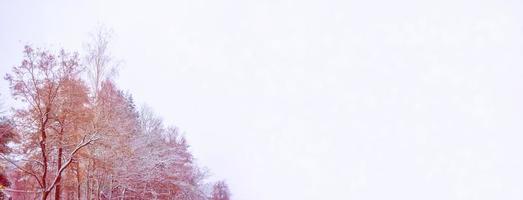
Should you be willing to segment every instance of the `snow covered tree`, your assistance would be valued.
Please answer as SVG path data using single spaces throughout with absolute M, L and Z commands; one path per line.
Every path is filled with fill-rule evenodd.
M 97 140 L 96 133 L 88 131 L 85 127 L 80 127 L 82 121 L 89 117 L 88 104 L 86 97 L 87 88 L 79 77 L 82 68 L 79 64 L 78 54 L 70 54 L 62 50 L 57 55 L 45 50 L 36 49 L 26 46 L 24 50 L 24 59 L 21 65 L 14 67 L 12 73 L 5 76 L 10 85 L 13 97 L 24 103 L 25 107 L 16 111 L 15 117 L 17 121 L 16 125 L 23 139 L 25 150 L 23 155 L 28 161 L 21 166 L 12 162 L 18 169 L 23 171 L 34 179 L 40 192 L 40 198 L 45 200 L 54 188 L 60 184 L 63 173 L 68 168 L 79 151 L 86 146 Z M 53 171 L 53 163 L 57 164 Z
M 115 68 L 111 58 L 108 53 L 108 39 L 107 32 L 101 31 L 94 35 L 92 45 L 88 46 L 87 55 L 82 63 L 77 54 L 63 51 L 57 53 L 25 46 L 23 62 L 4 77 L 9 83 L 13 98 L 21 102 L 22 108 L 17 108 L 9 120 L 0 118 L 0 155 L 2 159 L 0 167 L 0 187 L 9 187 L 11 197 L 18 199 L 97 199 L 169 199 L 200 200 L 209 199 L 209 194 L 204 192 L 206 173 L 196 163 L 189 149 L 188 143 L 177 127 L 164 125 L 163 120 L 149 108 L 145 107 L 138 112 L 131 95 L 122 91 L 111 78 Z M 224 182 L 220 187 L 223 194 L 230 195 Z M 16 149 L 9 148 L 11 142 L 16 142 Z M 5 162 L 11 168 L 3 168 Z M 11 177 L 11 182 L 7 181 L 7 177 Z M 81 77 L 88 77 L 87 82 Z
M 91 86 L 93 94 L 95 99 L 97 99 L 97 95 L 101 88 L 104 81 L 109 80 L 117 73 L 117 65 L 111 55 L 109 47 L 112 35 L 112 31 L 103 26 L 99 26 L 95 31 L 90 34 L 90 39 L 88 43 L 86 43 L 86 54 L 84 59 L 87 69 L 88 80 Z
M 13 141 L 15 140 L 15 136 L 14 129 L 11 123 L 5 118 L 0 118 L 0 155 L 3 159 L 5 157 L 4 156 L 12 151 L 12 150 L 8 145 L 8 143 Z M 5 169 L 0 164 L 0 200 L 7 199 L 7 195 L 2 192 L 3 188 L 8 188 L 11 184 L 6 173 L 5 174 Z M 2 163 L 2 160 L 0 160 L 0 163 Z
M 210 200 L 230 200 L 230 193 L 229 189 L 227 185 L 224 181 L 218 181 L 213 185 L 213 189 Z
M 119 174 L 123 173 L 121 166 L 125 165 L 132 152 L 131 138 L 135 135 L 138 130 L 138 116 L 127 96 L 112 83 L 112 81 L 106 80 L 102 85 L 95 102 L 93 106 L 95 111 L 93 125 L 100 134 L 100 139 L 97 144 L 89 147 L 87 152 L 89 165 L 88 171 L 89 177 L 88 187 L 96 186 L 95 190 L 90 195 L 96 196 L 97 198 L 103 195 L 110 197 L 117 182 L 122 178 Z

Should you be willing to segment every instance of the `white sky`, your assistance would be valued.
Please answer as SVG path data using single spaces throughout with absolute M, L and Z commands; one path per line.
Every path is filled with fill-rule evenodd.
M 523 193 L 523 103 L 523 2 L 506 0 L 477 1 L 419 1 L 409 0 L 387 1 L 248 1 L 219 0 L 149 1 L 12 1 L 2 0 L 0 4 L 0 72 L 2 76 L 13 66 L 20 63 L 24 44 L 80 51 L 90 32 L 100 23 L 112 28 L 116 34 L 112 53 L 124 62 L 118 81 L 120 87 L 131 92 L 139 104 L 146 102 L 170 123 L 178 126 L 185 131 L 198 162 L 212 171 L 214 179 L 226 179 L 236 200 L 396 199 L 523 199 Z M 9 104 L 7 82 L 2 80 L 0 86 L 3 100 Z

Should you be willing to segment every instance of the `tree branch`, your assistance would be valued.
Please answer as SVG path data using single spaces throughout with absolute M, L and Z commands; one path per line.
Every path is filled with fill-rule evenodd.
M 20 170 L 33 176 L 37 181 L 40 186 L 41 187 L 43 188 L 44 187 L 37 175 L 33 172 L 30 171 L 23 168 L 18 165 L 13 161 L 1 154 L 0 155 L 2 158 L 3 159 L 10 163 Z
M 55 178 L 51 184 L 46 190 L 47 191 L 51 191 L 56 185 L 61 174 L 71 163 L 75 154 L 82 148 L 99 139 L 98 136 L 97 138 L 95 133 L 94 135 L 90 136 L 90 137 L 86 142 L 87 135 L 84 135 L 81 141 L 80 142 L 70 154 L 68 159 L 65 163 L 58 171 L 58 173 Z

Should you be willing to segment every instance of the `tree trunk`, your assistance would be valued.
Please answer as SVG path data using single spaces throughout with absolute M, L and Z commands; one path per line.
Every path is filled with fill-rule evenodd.
M 76 163 L 77 164 L 76 168 L 76 172 L 77 186 L 77 196 L 78 200 L 81 200 L 81 185 L 80 168 L 80 164 L 78 160 Z
M 144 200 L 146 196 L 147 187 L 147 183 L 144 184 L 143 195 Z
M 109 185 L 109 190 L 108 193 L 109 191 L 108 198 L 110 200 L 112 199 L 112 189 L 113 175 L 111 175 L 110 179 L 109 182 L 110 180 Z
M 90 187 L 91 183 L 90 184 L 91 170 L 92 166 L 91 163 L 91 159 L 90 161 L 89 159 L 87 168 L 86 172 L 87 171 L 86 188 L 86 194 L 87 200 L 88 200 L 92 199 L 90 198 L 91 194 L 90 196 L 91 191 Z
M 125 198 L 125 195 L 126 189 L 124 186 L 122 193 L 122 200 L 126 199 Z
M 60 200 L 61 198 L 61 173 L 59 173 L 60 169 L 62 166 L 62 154 L 63 150 L 60 146 L 60 148 L 58 148 L 58 153 L 57 170 L 57 180 L 55 190 L 55 200 Z
M 100 200 L 100 195 L 101 183 L 100 179 L 97 179 L 97 184 L 96 199 L 99 200 Z
M 46 200 L 49 194 L 49 191 L 43 191 L 42 193 L 41 200 Z
M 41 178 L 43 192 L 42 193 L 42 200 L 46 200 L 49 193 L 50 192 L 45 190 L 47 190 L 47 181 L 46 183 L 47 178 L 48 162 L 46 146 L 47 138 L 46 128 L 48 120 L 49 120 L 49 113 L 50 109 L 46 107 L 46 111 L 45 118 L 42 122 L 40 127 L 40 131 L 41 139 L 39 143 L 40 148 L 42 157 L 43 171 Z
M 89 174 L 87 174 L 86 185 L 86 191 L 85 189 L 86 195 L 86 199 L 89 200 L 90 200 L 90 181 Z

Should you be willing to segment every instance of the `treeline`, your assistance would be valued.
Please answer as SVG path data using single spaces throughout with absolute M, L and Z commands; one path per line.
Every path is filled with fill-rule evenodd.
M 21 63 L 13 68 L 5 77 L 10 87 L 12 97 L 22 104 L 0 120 L 0 199 L 79 199 L 177 199 L 198 200 L 203 199 L 228 200 L 230 195 L 226 183 L 222 181 L 211 183 L 206 182 L 207 172 L 196 165 L 186 140 L 176 127 L 164 125 L 161 119 L 146 107 L 138 109 L 133 101 L 131 94 L 125 93 L 115 85 L 113 77 L 116 67 L 108 51 L 109 37 L 107 31 L 99 30 L 89 43 L 86 54 L 82 56 L 62 50 L 56 53 L 49 50 L 26 46 L 23 51 L 24 56 Z

